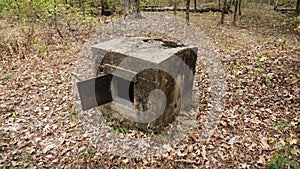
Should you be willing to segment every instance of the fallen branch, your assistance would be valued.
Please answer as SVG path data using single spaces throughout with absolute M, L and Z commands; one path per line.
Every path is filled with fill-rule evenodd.
M 57 27 L 56 30 L 58 34 L 61 38 L 61 39 L 65 39 L 64 38 L 61 32 Z
M 297 9 L 291 8 L 276 8 L 273 10 L 280 12 L 286 12 L 290 11 L 294 11 Z
M 162 7 L 150 6 L 152 7 L 147 6 L 149 7 L 142 7 L 142 9 L 140 10 L 147 12 L 159 12 L 170 11 L 174 11 L 174 8 L 172 7 Z M 191 12 L 195 12 L 200 13 L 213 11 L 211 12 L 222 12 L 222 10 L 218 8 L 208 7 L 207 8 L 195 9 L 189 11 Z M 186 8 L 177 8 L 176 11 L 186 11 Z

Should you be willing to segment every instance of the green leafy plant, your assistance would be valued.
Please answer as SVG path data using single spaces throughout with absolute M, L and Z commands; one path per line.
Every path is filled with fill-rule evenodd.
M 25 76 L 27 77 L 23 77 L 23 80 L 28 80 L 32 78 L 29 76 Z
M 9 73 L 7 74 L 3 77 L 0 78 L 0 82 L 1 81 L 9 80 L 12 76 L 12 73 Z
M 277 154 L 271 157 L 270 163 L 267 165 L 266 169 L 282 169 L 284 168 L 297 169 L 297 167 L 295 163 L 289 158 L 284 155 L 284 154 L 286 150 L 285 142 L 284 141 L 280 141 L 277 145 Z
M 258 67 L 260 68 L 255 68 L 254 73 L 255 76 L 258 76 L 262 73 L 263 69 L 262 67 Z
M 73 77 L 80 81 L 82 81 L 82 79 L 74 73 L 72 72 L 70 72 L 66 74 L 67 79 L 68 78 Z
M 12 118 L 16 119 L 19 115 L 19 112 L 15 111 L 16 112 L 12 112 Z
M 286 127 L 286 123 L 284 122 L 280 122 L 282 123 L 277 123 L 276 125 L 276 129 L 280 131 L 281 131 Z
M 275 158 L 272 162 L 267 165 L 266 169 L 283 169 L 285 167 L 293 169 L 297 169 L 297 168 L 294 162 L 290 161 L 291 160 L 287 158 L 282 155 L 282 153 L 278 153 L 275 157 Z
M 293 79 L 292 84 L 297 83 L 299 80 L 300 82 L 300 74 L 297 74 L 295 79 Z
M 224 48 L 224 50 L 228 51 L 232 50 L 232 48 L 228 46 L 225 45 Z
M 124 121 L 121 121 L 119 125 L 115 126 L 114 131 L 114 133 L 117 133 L 115 134 L 120 133 L 127 133 L 128 131 L 128 130 L 132 129 L 132 124 L 131 126 L 128 122 Z
M 275 140 L 275 138 L 273 137 L 269 137 L 268 140 L 269 143 L 273 143 Z
M 78 115 L 77 111 L 73 111 L 69 113 L 73 116 L 77 116 Z
M 266 77 L 265 78 L 265 82 L 268 86 L 271 82 L 271 80 L 269 76 L 268 76 Z

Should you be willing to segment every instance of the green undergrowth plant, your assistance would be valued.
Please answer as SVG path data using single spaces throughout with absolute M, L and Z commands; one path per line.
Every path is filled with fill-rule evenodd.
M 105 109 L 101 110 L 102 115 L 106 120 L 107 124 L 113 128 L 113 132 L 114 134 L 123 133 L 128 133 L 129 130 L 133 130 L 137 129 L 134 125 L 130 124 L 127 120 L 123 118 L 118 114 L 117 113 L 110 110 L 103 110 Z
M 19 117 L 19 112 L 15 111 L 16 112 L 12 112 L 12 118 L 17 119 L 15 118 Z
M 286 155 L 292 151 L 289 151 L 289 147 L 287 146 L 286 145 L 284 141 L 280 141 L 277 145 L 276 147 L 277 151 L 277 153 L 271 157 L 269 161 L 270 161 L 266 168 L 267 169 L 283 169 L 287 168 L 292 169 L 298 169 L 296 163 L 290 159 L 290 158 Z
M 0 53 L 2 53 L 0 59 L 4 59 L 8 56 L 23 58 L 27 57 L 28 55 L 47 56 L 54 50 L 58 50 L 62 45 L 60 44 L 69 44 L 65 42 L 81 42 L 82 38 L 87 38 L 93 29 L 102 23 L 101 18 L 97 15 L 92 15 L 89 10 L 83 10 L 83 8 L 77 4 L 68 4 L 63 1 L 57 0 L 55 5 L 54 1 L 38 0 L 18 1 L 4 0 L 0 2 L 0 17 L 3 21 L 3 27 L 0 27 L 0 32 L 3 36 L 0 37 Z M 87 9 L 95 8 L 95 4 L 92 8 L 93 4 L 85 3 Z
M 6 76 L 0 77 L 0 81 L 4 81 L 8 80 L 12 77 L 12 73 L 7 73 L 9 74 L 4 75 Z

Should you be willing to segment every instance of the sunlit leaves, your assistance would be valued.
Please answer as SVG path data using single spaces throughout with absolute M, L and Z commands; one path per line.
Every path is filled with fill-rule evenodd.
M 298 139 L 296 138 L 292 138 L 288 139 L 289 144 L 292 145 L 297 144 L 298 143 Z
M 274 143 L 275 139 L 274 137 L 269 137 L 268 140 L 269 143 Z
M 300 25 L 298 25 L 295 29 L 296 31 L 300 33 Z
M 15 111 L 16 112 L 12 112 L 12 118 L 16 119 L 19 115 L 19 112 Z
M 267 76 L 265 79 L 265 81 L 267 85 L 271 83 L 271 81 L 270 77 Z

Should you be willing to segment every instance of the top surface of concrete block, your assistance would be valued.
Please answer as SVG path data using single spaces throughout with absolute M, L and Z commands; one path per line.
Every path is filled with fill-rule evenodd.
M 186 46 L 179 43 L 157 39 L 142 37 L 125 37 L 123 38 L 115 39 L 105 42 L 92 46 L 92 48 L 95 48 L 104 50 L 110 52 L 114 52 L 122 54 L 139 59 L 158 64 L 166 60 L 174 55 L 178 52 L 185 49 L 192 48 L 194 48 L 190 46 Z

